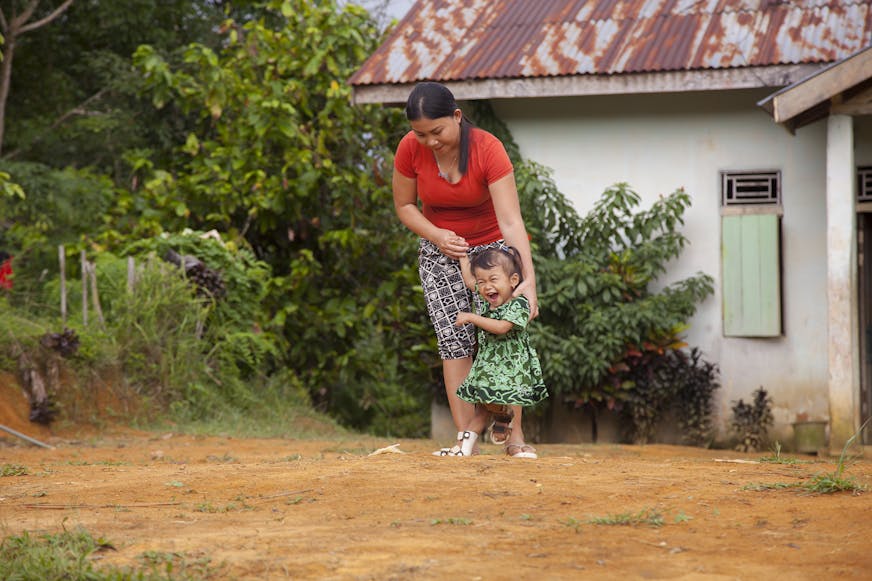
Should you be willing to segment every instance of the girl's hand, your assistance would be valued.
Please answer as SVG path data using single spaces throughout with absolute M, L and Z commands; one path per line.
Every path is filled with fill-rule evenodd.
M 537 292 L 535 284 L 528 279 L 520 283 L 513 291 L 513 296 L 517 296 L 524 295 L 528 300 L 530 304 L 530 315 L 529 320 L 532 320 L 538 316 L 539 312 L 539 308 Z
M 431 240 L 443 254 L 451 258 L 458 259 L 466 255 L 469 245 L 463 237 L 458 236 L 455 232 L 448 230 L 440 229 L 435 237 Z
M 458 315 L 454 325 L 459 327 L 471 322 L 472 322 L 472 313 L 470 312 L 460 311 Z

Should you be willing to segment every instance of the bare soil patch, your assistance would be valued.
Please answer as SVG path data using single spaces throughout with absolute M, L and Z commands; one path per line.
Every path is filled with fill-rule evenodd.
M 801 482 L 815 474 L 835 471 L 834 459 L 799 458 L 807 462 L 793 465 L 726 461 L 755 460 L 761 456 L 672 446 L 539 445 L 539 460 L 508 459 L 497 446 L 483 446 L 481 455 L 470 458 L 441 458 L 430 455 L 438 443 L 427 440 L 394 440 L 360 437 L 324 441 L 243 439 L 118 431 L 99 434 L 60 433 L 47 428 L 28 432 L 56 447 L 50 450 L 33 447 L 6 435 L 0 436 L 0 465 L 25 465 L 28 474 L 0 478 L 0 525 L 4 536 L 23 533 L 53 533 L 79 526 L 110 541 L 117 550 L 99 554 L 102 563 L 137 565 L 144 552 L 171 553 L 191 561 L 207 558 L 215 579 L 821 579 L 868 579 L 872 566 L 872 494 L 803 495 L 794 490 L 749 490 L 751 484 Z M 644 514 L 661 516 L 663 525 L 608 526 L 590 523 L 592 518 Z M 862 458 L 849 466 L 847 475 L 866 485 L 872 483 L 872 463 Z M 400 453 L 369 454 L 397 442 Z

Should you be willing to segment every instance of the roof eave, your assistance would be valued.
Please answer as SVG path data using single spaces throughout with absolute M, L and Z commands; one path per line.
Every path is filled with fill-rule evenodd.
M 758 105 L 770 114 L 775 122 L 786 126 L 792 130 L 825 117 L 831 112 L 843 112 L 851 114 L 865 114 L 868 90 L 869 81 L 872 76 L 872 47 L 868 47 L 797 81 L 760 101 Z M 862 92 L 852 96 L 846 104 L 844 95 L 857 87 L 863 88 Z
M 530 78 L 482 79 L 455 81 L 436 79 L 448 86 L 459 100 L 471 100 L 603 95 L 705 91 L 783 87 L 815 73 L 822 67 L 818 64 L 793 64 L 787 65 L 682 71 L 665 71 L 619 74 L 597 74 Z M 392 84 L 359 84 L 351 86 L 354 104 L 397 104 L 404 103 L 414 83 Z

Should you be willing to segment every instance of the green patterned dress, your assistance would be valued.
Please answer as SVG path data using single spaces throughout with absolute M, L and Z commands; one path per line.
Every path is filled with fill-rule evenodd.
M 515 326 L 505 335 L 492 334 L 477 328 L 478 351 L 470 373 L 456 392 L 459 398 L 471 403 L 491 403 L 530 406 L 548 397 L 542 376 L 541 366 L 536 352 L 530 342 L 526 327 L 529 317 L 529 303 L 526 297 L 520 295 L 492 310 L 485 303 L 481 315 L 488 318 L 509 321 Z

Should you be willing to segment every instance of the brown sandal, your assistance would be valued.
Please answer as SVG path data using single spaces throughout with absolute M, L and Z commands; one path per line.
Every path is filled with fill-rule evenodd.
M 493 415 L 494 422 L 491 427 L 490 432 L 490 438 L 493 443 L 499 445 L 505 444 L 510 436 L 512 431 L 510 424 L 515 414 L 508 405 L 502 404 L 484 404 L 485 409 Z

